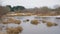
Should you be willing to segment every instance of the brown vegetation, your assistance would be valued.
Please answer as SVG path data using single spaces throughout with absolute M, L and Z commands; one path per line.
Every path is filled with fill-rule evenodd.
M 49 22 L 47 24 L 48 27 L 52 27 L 53 25 L 53 23 Z
M 10 5 L 6 5 L 6 6 L 0 6 L 0 17 L 8 13 L 10 11 L 12 14 L 10 14 L 10 16 L 31 16 L 31 15 L 37 15 L 37 16 L 57 16 L 57 15 L 60 15 L 60 6 L 54 9 L 50 8 L 46 6 L 38 8 L 36 6 L 35 8 L 25 9 L 24 10 L 20 10 L 19 8 L 17 9 L 14 8 L 15 10 L 14 11 L 10 11 L 10 10 L 14 10 L 10 8 L 13 8 L 13 7 L 10 6 Z M 12 15 L 13 13 L 12 12 L 15 12 L 15 14 L 14 15 Z M 20 6 L 16 6 L 16 8 Z M 25 14 L 21 14 L 21 13 L 25 13 Z M 8 17 L 9 15 L 7 15 Z M 15 11 L 15 10 L 17 10 Z M 21 9 L 22 9 L 22 8 Z
M 4 15 L 8 13 L 9 12 L 9 8 L 4 6 L 0 6 L 0 18 Z
M 49 27 L 54 26 L 58 26 L 58 24 L 57 23 L 47 22 L 47 26 Z
M 47 21 L 43 20 L 42 19 L 42 23 L 47 23 Z
M 22 32 L 23 28 L 19 26 L 14 28 L 13 27 L 9 28 L 7 28 L 7 33 L 10 34 L 18 34 Z
M 3 19 L 2 23 L 5 24 L 11 23 L 20 24 L 22 22 L 20 20 L 16 20 L 12 18 L 9 18 L 9 19 L 5 21 Z
M 38 20 L 31 20 L 31 24 L 38 25 L 39 24 Z
M 56 23 L 52 23 L 55 25 L 53 26 L 58 26 L 58 24 Z

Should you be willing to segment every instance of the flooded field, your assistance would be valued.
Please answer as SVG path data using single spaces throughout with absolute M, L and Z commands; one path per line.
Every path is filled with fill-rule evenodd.
M 14 22 L 16 22 L 16 23 L 13 23 L 3 24 L 1 22 L 0 27 L 0 32 L 3 31 L 1 32 L 6 32 L 7 30 L 6 29 L 7 27 L 11 27 L 16 28 L 14 27 L 21 26 L 23 28 L 22 32 L 19 34 L 60 34 L 60 19 L 56 19 L 56 17 L 44 17 L 32 16 L 17 16 L 13 17 L 7 17 L 3 18 L 3 22 L 4 21 L 10 18 L 11 20 L 12 22 L 13 20 L 11 18 L 15 19 L 16 20 L 20 20 L 22 22 L 18 24 L 17 23 L 15 20 Z M 14 29 L 14 31 L 15 31 L 15 30 Z

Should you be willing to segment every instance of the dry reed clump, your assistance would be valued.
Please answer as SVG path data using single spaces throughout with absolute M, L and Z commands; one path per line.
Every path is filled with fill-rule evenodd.
M 52 27 L 53 25 L 53 23 L 52 22 L 48 22 L 47 25 L 48 27 Z
M 12 18 L 9 18 L 8 20 L 1 22 L 4 24 L 12 23 L 19 24 L 22 22 L 20 20 L 16 20 Z
M 58 26 L 58 24 L 56 23 L 52 23 L 55 25 L 53 26 Z
M 5 21 L 1 22 L 4 24 L 8 24 L 9 23 Z
M 43 20 L 42 19 L 42 23 L 47 23 L 47 21 Z
M 7 34 L 18 34 L 22 32 L 23 28 L 19 26 L 15 28 L 7 28 Z
M 6 21 L 9 22 L 14 22 L 16 20 L 12 18 L 10 18 Z
M 13 18 L 9 18 L 9 19 L 5 21 L 3 19 L 2 23 L 5 24 L 11 23 L 15 21 L 14 20 Z
M 21 22 L 22 21 L 18 20 L 13 21 L 16 23 L 14 24 L 21 24 Z
M 39 21 L 38 23 L 38 20 L 31 20 L 31 24 L 38 25 Z

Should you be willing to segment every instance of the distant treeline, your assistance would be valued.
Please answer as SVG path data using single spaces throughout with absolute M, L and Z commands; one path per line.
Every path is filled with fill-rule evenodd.
M 21 12 L 26 13 L 37 13 L 35 14 L 43 13 L 44 14 L 45 13 L 54 12 L 58 14 L 60 14 L 60 6 L 58 6 L 56 5 L 54 9 L 50 8 L 49 8 L 46 6 L 38 8 L 37 7 L 33 8 L 27 9 L 23 6 L 15 6 L 11 7 L 11 5 L 7 5 L 5 6 L 0 6 L 0 16 L 3 15 L 4 15 L 9 12 L 19 12 L 23 13 Z
M 17 12 L 19 10 L 24 10 L 26 8 L 22 6 L 15 6 L 11 7 L 11 5 L 7 5 L 5 6 L 0 6 L 0 17 L 8 13 L 8 12 L 12 12 L 16 11 Z
M 26 8 L 23 6 L 15 6 L 11 7 L 11 5 L 7 5 L 6 7 L 10 8 L 10 11 L 14 11 L 23 10 Z

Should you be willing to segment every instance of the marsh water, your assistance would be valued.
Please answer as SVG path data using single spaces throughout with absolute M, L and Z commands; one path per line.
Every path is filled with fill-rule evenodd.
M 14 17 L 6 17 L 6 19 L 8 18 L 12 18 L 23 21 L 20 23 L 22 24 L 17 25 L 19 24 L 6 24 L 3 26 L 5 26 L 12 27 L 22 26 L 23 28 L 23 30 L 21 34 L 60 34 L 60 19 L 56 19 L 56 17 L 43 17 L 31 16 L 16 16 Z M 46 23 L 42 23 L 41 19 L 42 20 L 45 20 L 53 23 L 57 23 L 59 25 L 57 26 L 48 27 L 47 28 Z M 40 24 L 36 25 L 31 24 L 31 20 L 34 20 L 32 19 L 36 19 L 40 22 L 38 23 Z M 29 19 L 29 21 L 27 22 L 24 20 Z M 2 25 L 4 24 L 0 24 L 0 28 Z M 3 30 L 4 32 L 4 29 L 5 28 L 7 27 L 5 27 L 3 28 Z

